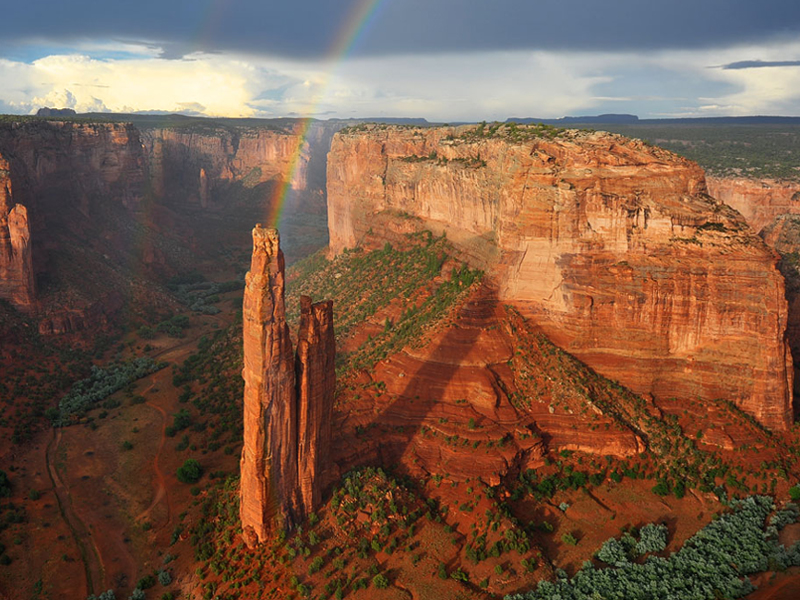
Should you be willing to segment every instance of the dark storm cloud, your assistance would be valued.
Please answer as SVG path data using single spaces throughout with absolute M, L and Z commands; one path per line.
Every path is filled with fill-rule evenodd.
M 800 66 L 800 60 L 782 61 L 771 61 L 750 60 L 746 61 L 740 61 L 727 64 L 722 66 L 721 68 L 727 70 L 747 69 L 752 68 L 777 67 L 786 67 L 788 66 L 793 67 Z
M 354 47 L 354 53 L 364 55 L 518 49 L 618 50 L 709 47 L 758 40 L 774 36 L 796 36 L 800 31 L 800 3 L 793 0 L 673 0 L 665 3 L 636 0 L 378 0 L 375 16 Z M 0 41 L 15 42 L 33 39 L 66 41 L 89 38 L 138 39 L 169 43 L 166 57 L 175 58 L 192 51 L 242 51 L 302 58 L 315 58 L 327 54 L 351 17 L 354 1 L 300 0 L 278 2 L 261 0 L 32 0 L 5 4 L 0 25 Z

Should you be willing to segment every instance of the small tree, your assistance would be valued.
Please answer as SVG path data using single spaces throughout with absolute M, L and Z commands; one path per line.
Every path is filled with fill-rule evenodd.
M 189 484 L 196 483 L 201 478 L 203 471 L 197 460 L 193 459 L 187 459 L 177 471 L 177 477 L 180 482 Z

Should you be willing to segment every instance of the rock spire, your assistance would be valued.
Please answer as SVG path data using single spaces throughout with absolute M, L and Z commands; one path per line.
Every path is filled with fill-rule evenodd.
M 332 302 L 312 303 L 309 297 L 301 298 L 301 314 L 297 354 L 294 355 L 285 312 L 285 264 L 277 230 L 263 228 L 258 224 L 253 231 L 253 251 L 250 271 L 247 275 L 243 304 L 244 377 L 244 442 L 241 461 L 241 497 L 240 510 L 244 539 L 251 546 L 265 539 L 273 528 L 290 528 L 319 506 L 322 493 L 324 462 L 329 453 L 331 417 L 335 384 L 334 357 L 335 351 Z

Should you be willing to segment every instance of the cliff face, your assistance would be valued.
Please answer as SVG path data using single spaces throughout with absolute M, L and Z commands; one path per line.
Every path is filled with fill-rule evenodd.
M 780 215 L 793 214 L 800 214 L 800 183 L 794 182 L 771 180 L 762 180 L 743 178 L 730 178 L 708 177 L 708 185 L 709 193 L 714 197 L 739 211 L 756 232 L 760 232 Z
M 157 195 L 178 198 L 181 202 L 196 203 L 207 209 L 214 185 L 245 179 L 252 185 L 277 178 L 283 178 L 289 172 L 292 161 L 297 160 L 297 165 L 291 185 L 293 189 L 306 189 L 306 168 L 309 157 L 307 144 L 297 153 L 300 137 L 299 133 L 259 129 L 247 130 L 221 129 L 205 132 L 192 132 L 173 129 L 153 129 L 143 131 L 142 136 L 149 160 L 150 174 L 154 191 Z
M 15 306 L 24 310 L 30 309 L 35 301 L 35 282 L 31 255 L 30 232 L 27 209 L 24 205 L 15 203 L 13 198 L 9 163 L 0 154 L 0 297 L 8 300 Z
M 776 250 L 782 257 L 779 267 L 786 280 L 786 295 L 789 307 L 787 332 L 794 362 L 795 394 L 800 393 L 800 374 L 799 370 L 800 364 L 800 272 L 798 268 L 797 253 L 800 249 L 800 218 L 792 215 L 800 215 L 800 183 L 767 179 L 731 178 L 708 177 L 708 186 L 712 195 L 739 211 L 770 247 Z
M 466 255 L 489 269 L 499 286 L 500 300 L 514 305 L 525 315 L 533 317 L 551 339 L 602 374 L 619 381 L 639 393 L 652 393 L 655 397 L 728 398 L 767 426 L 784 430 L 790 423 L 792 368 L 785 337 L 787 314 L 782 278 L 776 268 L 777 257 L 752 233 L 738 214 L 707 196 L 703 172 L 697 165 L 661 150 L 611 134 L 571 132 L 539 134 L 532 128 L 505 129 L 492 136 L 473 127 L 422 129 L 364 128 L 335 136 L 327 164 L 330 248 L 335 253 L 357 244 L 370 228 L 379 226 L 381 214 L 394 214 L 446 235 Z
M 47 222 L 56 223 L 63 209 L 77 207 L 86 217 L 93 217 L 97 203 L 112 200 L 132 209 L 137 208 L 141 200 L 146 179 L 146 164 L 138 131 L 131 124 L 105 123 L 82 123 L 47 121 L 6 123 L 0 127 L 0 150 L 8 159 L 15 182 L 15 200 L 26 205 L 41 223 L 33 224 L 36 231 Z
M 111 204 L 125 212 L 133 211 L 139 206 L 146 177 L 144 158 L 137 131 L 131 126 L 116 124 L 89 124 L 37 121 L 0 124 L 0 205 L 0 294 L 21 309 L 32 309 L 36 295 L 35 274 L 48 271 L 48 254 L 62 255 L 66 246 L 80 246 L 79 253 L 91 242 L 99 243 L 97 232 L 107 231 L 105 221 Z
M 241 498 L 240 513 L 245 540 L 250 545 L 264 540 L 273 527 L 290 527 L 319 506 L 321 498 L 322 464 L 327 458 L 330 442 L 330 418 L 335 387 L 333 319 L 331 302 L 312 305 L 309 298 L 303 298 L 297 359 L 293 356 L 291 339 L 285 317 L 284 284 L 284 261 L 277 230 L 265 230 L 258 226 L 253 231 L 253 252 L 250 272 L 247 274 L 243 305 L 244 377 L 244 442 L 241 461 Z

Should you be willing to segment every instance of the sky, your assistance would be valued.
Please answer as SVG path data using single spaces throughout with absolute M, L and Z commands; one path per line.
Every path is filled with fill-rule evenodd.
M 72 108 L 79 112 L 169 111 L 192 115 L 244 117 L 419 117 L 445 122 L 630 112 L 646 118 L 736 115 L 800 115 L 800 3 L 795 0 L 495 0 L 177 0 L 11 0 L 3 6 L 0 24 L 0 113 L 29 114 L 44 106 Z

